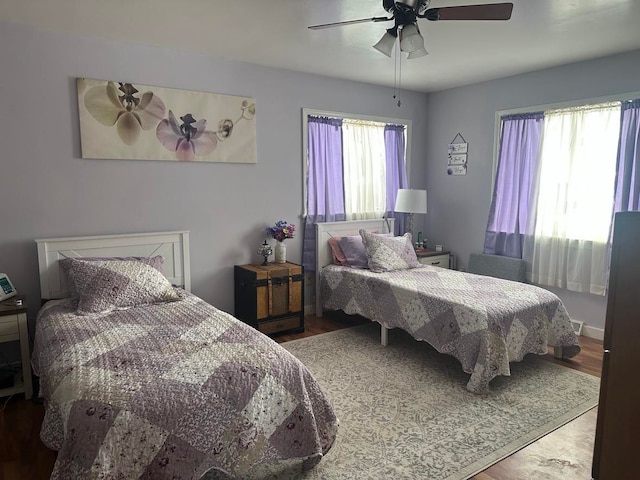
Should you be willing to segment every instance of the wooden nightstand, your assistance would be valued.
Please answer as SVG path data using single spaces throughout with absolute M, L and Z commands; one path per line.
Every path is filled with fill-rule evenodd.
M 443 268 L 450 268 L 450 251 L 442 251 L 442 252 L 431 250 L 426 249 L 415 253 L 419 262 L 422 264 L 435 266 Z
M 0 303 L 0 343 L 15 341 L 20 341 L 21 359 L 22 381 L 11 387 L 0 389 L 0 397 L 5 397 L 10 395 L 24 392 L 26 399 L 30 399 L 32 395 L 31 368 L 30 363 L 29 342 L 27 322 L 27 306 L 23 297 L 17 296 Z M 22 300 L 22 305 L 15 305 L 16 299 Z
M 304 331 L 304 311 L 303 307 L 304 293 L 304 282 L 303 267 L 292 262 L 279 263 L 236 265 L 234 269 L 235 316 L 265 334 L 290 333 Z

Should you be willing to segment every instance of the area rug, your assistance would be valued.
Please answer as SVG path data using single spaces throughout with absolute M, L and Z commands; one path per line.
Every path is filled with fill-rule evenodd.
M 462 480 L 472 476 L 596 406 L 598 400 L 599 378 L 546 361 L 534 355 L 527 356 L 522 362 L 511 364 L 511 376 L 492 379 L 489 393 L 481 395 L 470 393 L 465 388 L 469 375 L 462 372 L 459 362 L 452 357 L 440 354 L 426 343 L 418 342 L 401 330 L 390 330 L 388 347 L 380 346 L 380 325 L 372 323 L 281 344 L 312 371 L 333 402 L 340 424 L 337 441 L 323 460 L 311 471 L 301 472 L 300 468 L 256 472 L 258 478 L 343 480 L 366 479 L 394 479 Z

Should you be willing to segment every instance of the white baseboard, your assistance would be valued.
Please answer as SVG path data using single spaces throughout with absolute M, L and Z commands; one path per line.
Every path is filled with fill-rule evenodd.
M 315 314 L 315 305 L 305 305 L 304 308 L 304 315 L 311 315 Z
M 584 325 L 582 331 L 582 335 L 593 339 L 600 340 L 602 341 L 604 338 L 604 329 L 595 327 L 587 326 L 589 325 Z

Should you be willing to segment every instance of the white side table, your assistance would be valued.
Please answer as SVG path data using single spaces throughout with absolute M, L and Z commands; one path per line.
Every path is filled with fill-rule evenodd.
M 5 397 L 14 394 L 21 393 L 25 393 L 25 399 L 30 399 L 33 393 L 31 377 L 31 373 L 28 330 L 27 323 L 27 307 L 26 303 L 22 297 L 18 296 L 0 303 L 0 343 L 12 341 L 19 341 L 20 343 L 22 370 L 22 381 L 11 387 L 0 389 L 0 397 Z M 15 298 L 22 299 L 22 305 L 15 305 Z
M 425 249 L 425 250 L 417 252 L 416 253 L 419 263 L 426 265 L 430 265 L 439 267 L 444 268 L 450 268 L 450 251 L 437 252 L 439 251 L 429 250 Z

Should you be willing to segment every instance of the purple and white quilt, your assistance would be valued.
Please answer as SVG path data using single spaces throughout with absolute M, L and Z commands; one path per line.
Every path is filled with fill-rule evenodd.
M 76 300 L 51 301 L 39 312 L 32 363 L 39 380 L 46 409 L 41 435 L 43 443 L 59 452 L 51 479 L 109 478 L 116 479 L 198 479 L 210 470 L 218 470 L 238 478 L 244 477 L 253 467 L 289 459 L 298 459 L 307 469 L 316 464 L 331 447 L 336 437 L 338 423 L 331 404 L 312 375 L 302 363 L 272 340 L 247 325 L 190 294 L 182 293 L 183 299 L 175 302 L 136 307 L 100 314 L 76 315 Z
M 549 347 L 562 347 L 562 356 L 569 359 L 580 352 L 579 343 L 564 305 L 556 295 L 537 286 L 430 266 L 380 273 L 333 265 L 323 267 L 321 274 L 321 295 L 323 308 L 329 310 L 342 310 L 348 314 L 359 314 L 388 328 L 400 328 L 410 333 L 415 339 L 428 342 L 440 352 L 452 355 L 460 361 L 465 372 L 471 374 L 467 389 L 477 393 L 487 392 L 490 381 L 498 375 L 510 375 L 509 362 L 520 361 L 527 353 L 546 354 Z

